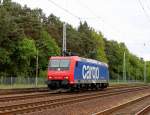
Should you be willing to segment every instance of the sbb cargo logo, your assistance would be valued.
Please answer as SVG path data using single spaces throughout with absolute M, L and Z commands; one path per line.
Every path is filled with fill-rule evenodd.
M 90 66 L 83 65 L 82 69 L 82 73 L 83 79 L 99 79 L 99 68 L 98 67 Z

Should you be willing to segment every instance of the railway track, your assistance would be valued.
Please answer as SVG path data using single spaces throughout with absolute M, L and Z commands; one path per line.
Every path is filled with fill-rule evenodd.
M 130 106 L 132 104 L 136 104 L 137 102 L 141 102 L 140 101 L 150 97 L 150 95 L 146 95 L 146 96 L 141 97 L 127 102 L 114 107 L 107 109 L 103 111 L 98 112 L 91 115 L 113 115 L 121 109 L 125 109 L 123 108 Z M 133 115 L 148 115 L 148 112 L 150 112 L 150 105 L 147 106 L 141 110 L 134 113 L 136 114 Z
M 6 95 L 19 94 L 33 93 L 36 92 L 46 92 L 50 90 L 46 87 L 42 87 L 40 88 L 25 88 L 11 89 L 0 89 L 0 95 Z M 115 88 L 120 87 L 132 87 L 126 84 L 122 84 L 120 85 L 114 85 L 109 87 L 114 87 L 112 88 L 117 87 Z M 133 85 L 133 87 L 138 85 L 135 85 L 137 84 Z
M 93 94 L 98 92 L 99 91 L 90 91 L 76 92 L 71 93 L 67 92 L 63 92 L 63 94 L 61 91 L 61 93 L 58 91 L 52 91 L 48 92 L 37 92 L 29 94 L 14 95 L 4 96 L 0 97 L 0 102 L 6 102 L 15 101 L 29 99 L 39 98 L 46 97 L 55 96 L 59 96 L 64 94 L 68 95 L 77 94 L 83 94 L 83 92 L 86 97 L 85 93 L 86 94 L 87 93 L 91 93 Z M 132 88 L 136 88 L 140 86 L 124 87 L 124 86 L 122 87 L 111 87 L 105 90 L 106 91 L 114 92 L 112 91 L 114 90 L 118 90 L 124 88 L 124 89 L 129 88 L 129 89 Z M 106 92 L 101 92 L 103 91 L 99 92 L 100 93 L 104 94 L 102 93 L 108 93 Z M 148 86 L 143 86 L 146 87 Z
M 27 88 L 13 89 L 0 89 L 0 95 L 4 95 L 17 94 L 22 94 L 36 92 L 44 92 L 48 91 L 48 88 L 44 87 L 40 87 L 42 88 Z
M 29 103 L 17 104 L 5 106 L 1 106 L 0 109 L 0 115 L 1 115 L 8 114 L 6 115 L 13 114 L 19 114 L 31 112 L 37 111 L 45 109 L 49 109 L 56 108 L 62 106 L 76 103 L 81 102 L 87 101 L 90 100 L 108 96 L 118 95 L 124 93 L 131 92 L 135 91 L 134 92 L 148 88 L 149 88 L 149 86 L 145 86 L 143 87 L 139 87 L 127 89 L 114 90 L 110 92 L 99 93 L 95 93 L 82 95 L 67 97 L 56 99 L 50 100 L 46 100 L 38 102 L 34 102 L 30 103 L 29 101 Z
M 148 115 L 150 112 L 150 105 L 147 106 L 135 114 L 136 115 Z

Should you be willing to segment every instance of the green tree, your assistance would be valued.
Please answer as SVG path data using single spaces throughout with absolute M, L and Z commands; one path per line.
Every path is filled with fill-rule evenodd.
M 41 9 L 31 9 L 26 6 L 22 7 L 21 5 L 10 0 L 4 0 L 0 7 L 0 75 L 7 74 L 6 76 L 12 75 L 15 76 L 23 75 L 30 76 L 35 76 L 36 60 L 37 51 L 39 51 L 39 63 L 40 75 L 44 76 L 47 70 L 48 58 L 51 56 L 56 56 L 61 54 L 63 30 L 63 23 L 59 18 L 52 14 L 47 17 L 42 11 Z M 109 67 L 110 75 L 112 79 L 117 79 L 118 75 L 122 80 L 123 70 L 123 61 L 124 51 L 126 54 L 126 74 L 128 80 L 143 80 L 144 70 L 144 60 L 138 57 L 130 52 L 129 51 L 124 43 L 118 43 L 117 41 L 105 39 L 101 32 L 97 32 L 86 23 L 88 22 L 80 22 L 79 28 L 75 28 L 71 25 L 67 23 L 67 50 L 74 52 L 80 56 L 83 57 L 95 59 L 100 61 L 108 63 Z M 150 80 L 150 65 L 147 61 L 147 79 Z
M 34 60 L 36 55 L 36 48 L 34 40 L 30 38 L 25 38 L 21 41 L 20 42 L 18 48 L 18 52 L 17 50 L 19 57 L 17 64 L 18 63 L 19 68 L 18 72 L 20 73 L 24 73 L 29 76 L 31 71 L 35 68 L 32 68 L 35 66 L 31 65 L 31 60 Z
M 16 59 L 16 55 L 15 53 L 20 40 L 22 40 L 23 36 L 23 32 L 22 32 L 17 24 L 16 25 L 15 19 L 11 14 L 5 7 L 1 6 L 0 7 L 0 50 L 1 48 L 0 52 L 1 56 L 0 57 L 0 71 L 3 72 L 11 74 L 15 74 L 16 70 L 17 71 L 16 61 L 15 57 Z
M 39 51 L 39 66 L 42 71 L 46 70 L 47 69 L 48 61 L 50 60 L 48 60 L 50 56 L 56 56 L 60 55 L 60 49 L 55 41 L 48 33 L 49 32 L 43 31 L 41 33 L 41 39 L 39 40 L 39 44 L 37 44 L 37 48 Z
M 95 56 L 94 59 L 104 62 L 108 63 L 106 62 L 108 62 L 105 51 L 105 43 L 103 39 L 103 35 L 99 32 L 100 33 L 97 33 L 93 31 L 92 34 L 93 42 L 94 40 L 95 44 L 93 47 L 93 51 L 95 52 Z

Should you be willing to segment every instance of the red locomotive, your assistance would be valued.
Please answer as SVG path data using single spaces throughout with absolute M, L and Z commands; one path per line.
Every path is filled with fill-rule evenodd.
M 47 84 L 49 88 L 49 89 L 68 88 L 78 89 L 83 88 L 106 88 L 108 85 L 109 78 L 108 65 L 106 64 L 95 60 L 83 58 L 76 56 L 55 56 L 57 57 L 52 57 L 49 59 L 48 72 L 48 77 Z

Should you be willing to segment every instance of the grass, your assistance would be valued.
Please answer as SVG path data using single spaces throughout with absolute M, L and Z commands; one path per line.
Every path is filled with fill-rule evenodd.
M 46 84 L 38 84 L 37 86 L 34 84 L 20 84 L 6 85 L 0 84 L 0 89 L 12 89 L 25 88 L 34 88 L 47 87 Z
M 110 85 L 146 85 L 144 84 L 149 85 L 149 83 L 145 83 L 142 81 L 133 81 L 135 82 L 131 81 L 126 81 L 128 82 L 121 81 L 117 82 L 119 81 L 110 81 L 110 83 L 109 81 Z

